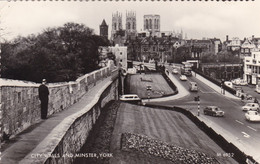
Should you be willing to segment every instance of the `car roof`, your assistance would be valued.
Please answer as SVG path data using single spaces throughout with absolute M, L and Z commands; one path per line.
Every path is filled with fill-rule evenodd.
M 218 108 L 218 106 L 206 106 L 209 108 Z
M 244 106 L 250 105 L 254 105 L 252 104 L 257 105 L 258 105 L 258 103 L 245 103 L 247 104 Z
M 123 94 L 125 95 L 121 95 L 124 96 L 139 96 L 136 94 Z

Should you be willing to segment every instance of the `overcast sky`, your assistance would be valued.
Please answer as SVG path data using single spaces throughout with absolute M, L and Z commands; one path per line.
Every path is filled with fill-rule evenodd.
M 187 33 L 188 38 L 199 39 L 203 37 L 210 38 L 216 37 L 224 40 L 226 36 L 243 38 L 255 35 L 255 37 L 260 37 L 260 1 L 226 2 L 198 2 L 184 2 L 180 1 L 168 2 L 109 2 L 111 1 L 103 2 L 104 1 L 88 2 L 84 1 L 82 2 L 73 0 L 64 2 L 62 1 L 36 1 L 38 0 L 29 2 L 27 1 L 17 2 L 6 2 L 0 1 L 0 30 L 0 35 L 9 40 L 19 35 L 26 36 L 33 33 L 36 34 L 41 32 L 48 27 L 55 27 L 62 26 L 64 23 L 69 22 L 82 23 L 94 30 L 96 34 L 99 34 L 99 26 L 104 18 L 109 26 L 109 36 L 111 32 L 112 13 L 118 11 L 122 13 L 123 17 L 123 28 L 125 28 L 125 15 L 126 11 L 136 11 L 137 21 L 137 30 L 140 31 L 143 27 L 143 15 L 148 14 L 158 14 L 161 18 L 161 31 L 171 31 L 175 30 L 177 32 L 182 29 L 184 33 Z

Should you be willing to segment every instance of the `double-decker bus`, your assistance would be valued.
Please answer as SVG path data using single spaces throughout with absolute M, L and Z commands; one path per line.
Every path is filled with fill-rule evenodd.
M 181 74 L 184 75 L 188 76 L 192 76 L 192 72 L 191 74 L 193 64 L 188 62 L 182 62 L 181 69 Z

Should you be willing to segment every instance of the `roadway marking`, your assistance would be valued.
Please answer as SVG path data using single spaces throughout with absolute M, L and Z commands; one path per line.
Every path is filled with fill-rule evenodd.
M 248 133 L 242 132 L 242 135 L 243 133 L 245 138 L 249 138 L 251 136 L 247 134 Z
M 246 126 L 252 130 L 257 131 L 257 130 L 249 126 Z
M 237 122 L 243 125 L 244 125 L 244 123 L 237 120 L 234 120 Z
M 217 93 L 214 91 L 210 91 L 206 92 L 208 91 L 198 90 L 201 91 L 203 93 Z

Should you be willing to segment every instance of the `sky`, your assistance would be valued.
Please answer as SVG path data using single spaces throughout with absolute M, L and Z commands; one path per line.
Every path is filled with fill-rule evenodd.
M 77 0 L 63 1 L 59 0 L 47 1 L 39 0 L 32 1 L 13 1 L 9 2 L 5 1 L 0 1 L 0 37 L 9 40 L 13 39 L 19 35 L 24 36 L 41 33 L 45 29 L 49 27 L 58 27 L 63 25 L 68 22 L 82 23 L 93 29 L 96 34 L 99 34 L 99 26 L 104 18 L 109 27 L 109 36 L 111 33 L 112 13 L 121 12 L 123 17 L 123 28 L 125 28 L 125 21 L 126 11 L 132 11 L 136 12 L 137 26 L 137 31 L 140 32 L 143 27 L 143 16 L 147 14 L 156 14 L 160 15 L 161 22 L 161 31 L 173 31 L 178 32 L 182 29 L 189 39 L 218 38 L 225 40 L 227 34 L 229 38 L 236 37 L 242 39 L 253 36 L 260 37 L 260 1 L 239 1 L 235 2 L 199 1 L 185 1 L 160 2 L 154 1 L 126 1 L 122 2 L 108 1 L 93 1 Z

